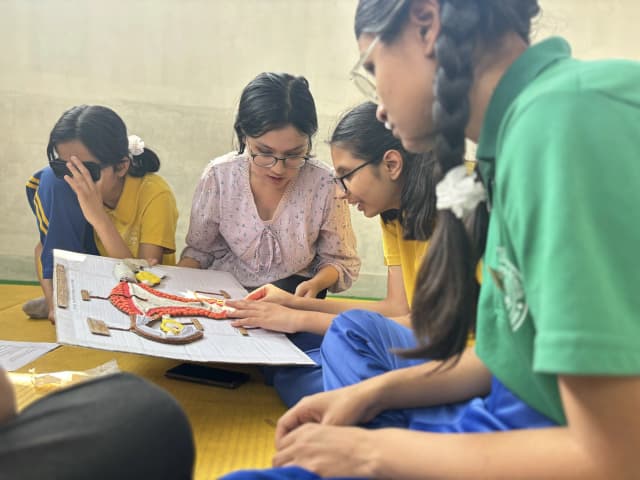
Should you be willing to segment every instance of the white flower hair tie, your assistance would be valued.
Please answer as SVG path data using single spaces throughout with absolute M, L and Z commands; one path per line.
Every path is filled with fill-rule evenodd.
M 145 144 L 143 140 L 139 136 L 135 135 L 130 135 L 128 138 L 128 149 L 131 155 L 136 156 L 140 155 L 144 152 Z
M 436 195 L 437 199 L 436 208 L 439 210 L 451 210 L 457 218 L 462 219 L 470 213 L 473 212 L 479 203 L 486 200 L 486 193 L 482 183 L 477 181 L 477 175 L 475 171 L 469 174 L 466 165 L 460 165 L 448 171 L 444 177 L 436 186 Z

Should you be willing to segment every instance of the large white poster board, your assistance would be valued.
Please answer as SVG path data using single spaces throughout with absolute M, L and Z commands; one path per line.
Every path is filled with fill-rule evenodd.
M 111 290 L 119 283 L 113 272 L 118 260 L 110 258 L 75 253 L 62 250 L 54 250 L 55 265 L 63 265 L 68 304 L 66 308 L 55 307 L 57 339 L 58 343 L 113 351 L 117 351 L 192 361 L 250 364 L 267 364 L 314 365 L 313 361 L 293 344 L 285 335 L 260 329 L 249 330 L 246 336 L 230 325 L 230 320 L 219 320 L 197 317 L 204 328 L 204 338 L 182 345 L 171 345 L 150 340 L 126 330 L 130 325 L 130 318 L 113 306 L 109 300 L 102 300 L 94 297 L 108 298 Z M 157 290 L 186 297 L 193 290 L 214 291 L 225 290 L 233 298 L 243 298 L 247 292 L 232 275 L 225 272 L 164 266 L 157 266 L 152 269 L 154 273 L 165 276 Z M 110 328 L 110 336 L 95 335 L 90 329 L 86 318 L 98 319 L 105 322 Z M 88 301 L 82 300 L 81 290 L 87 290 L 93 298 Z M 57 297 L 58 283 L 57 272 L 54 276 L 54 303 Z

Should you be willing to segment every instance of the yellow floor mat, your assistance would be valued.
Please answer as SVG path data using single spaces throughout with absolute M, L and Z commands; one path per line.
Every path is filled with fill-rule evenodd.
M 135 373 L 166 389 L 180 402 L 190 419 L 194 431 L 197 453 L 194 479 L 210 480 L 230 471 L 242 468 L 260 468 L 270 466 L 274 449 L 273 445 L 274 423 L 286 409 L 272 388 L 264 385 L 260 374 L 256 367 L 220 366 L 224 368 L 234 368 L 251 373 L 251 381 L 235 391 L 165 378 L 163 372 L 181 362 L 174 360 L 66 346 L 61 346 L 18 371 L 27 372 L 32 367 L 39 373 L 69 370 L 87 370 L 115 359 L 118 363 L 120 370 Z M 41 295 L 39 287 L 16 285 L 0 285 L 0 340 L 55 342 L 55 330 L 48 320 L 30 320 L 20 309 L 25 300 Z M 17 386 L 18 406 L 22 408 L 43 395 L 29 386 Z

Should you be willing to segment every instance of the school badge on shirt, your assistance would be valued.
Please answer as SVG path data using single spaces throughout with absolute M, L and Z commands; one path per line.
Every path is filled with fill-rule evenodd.
M 497 255 L 498 265 L 496 269 L 489 267 L 489 271 L 497 287 L 503 295 L 503 302 L 508 316 L 512 331 L 515 332 L 522 326 L 527 316 L 528 308 L 523 287 L 522 275 L 517 268 L 508 257 L 504 247 L 497 247 L 496 251 Z

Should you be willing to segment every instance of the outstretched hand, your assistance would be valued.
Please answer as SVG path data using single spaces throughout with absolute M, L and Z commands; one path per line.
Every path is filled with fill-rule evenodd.
M 285 306 L 291 306 L 291 302 L 294 295 L 272 284 L 266 284 L 249 293 L 245 298 L 246 299 L 273 303 Z
M 235 309 L 235 311 L 228 314 L 229 317 L 238 319 L 232 322 L 232 326 L 237 327 L 258 327 L 270 330 L 287 333 L 294 333 L 299 331 L 298 322 L 299 312 L 277 304 L 266 301 L 246 300 L 227 300 L 224 304 Z

